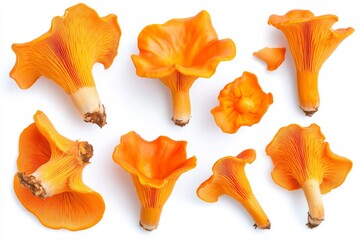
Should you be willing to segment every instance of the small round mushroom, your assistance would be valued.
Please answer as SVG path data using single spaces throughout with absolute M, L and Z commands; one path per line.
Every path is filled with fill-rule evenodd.
M 251 126 L 259 122 L 268 109 L 268 108 L 273 102 L 273 97 L 271 93 L 265 93 L 262 89 L 258 82 L 257 76 L 255 74 L 245 71 L 242 76 L 227 84 L 220 92 L 218 97 L 219 105 L 212 109 L 211 112 L 217 125 L 220 127 L 223 132 L 233 134 L 231 133 L 236 133 L 241 126 Z

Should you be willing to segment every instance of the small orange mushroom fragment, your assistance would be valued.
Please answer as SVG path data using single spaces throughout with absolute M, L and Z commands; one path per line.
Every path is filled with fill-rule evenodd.
M 329 15 L 316 16 L 311 12 L 307 10 L 292 10 L 282 16 L 276 15 L 269 16 L 268 24 L 272 25 L 282 31 L 287 39 L 292 54 L 296 69 L 298 94 L 300 107 L 307 116 L 311 116 L 319 109 L 320 101 L 318 87 L 318 78 L 319 72 L 323 64 L 344 39 L 354 32 L 354 28 L 343 28 L 335 30 L 330 27 L 339 19 L 334 15 Z
M 235 133 L 242 126 L 250 126 L 256 123 L 258 123 L 266 112 L 268 108 L 273 102 L 273 98 L 272 94 L 263 92 L 259 84 L 255 74 L 248 72 L 244 72 L 242 76 L 227 84 L 220 92 L 218 98 L 219 102 L 219 106 L 217 106 L 211 110 L 216 123 L 225 133 Z
M 63 17 L 56 17 L 52 20 L 51 29 L 46 33 L 31 42 L 20 44 L 13 44 L 12 48 L 16 54 L 17 59 L 10 75 L 16 82 L 21 89 L 26 89 L 31 87 L 40 76 L 44 76 L 57 84 L 69 95 L 85 121 L 94 123 L 101 127 L 106 124 L 106 116 L 105 109 L 100 100 L 91 71 L 93 66 L 97 62 L 102 63 L 106 69 L 110 67 L 117 53 L 121 31 L 115 15 L 111 14 L 105 17 L 100 18 L 96 11 L 83 4 L 79 4 L 67 9 Z
M 175 141 L 165 136 L 161 136 L 150 142 L 143 139 L 136 133 L 132 131 L 124 135 L 120 139 L 120 144 L 115 147 L 113 154 L 113 160 L 131 174 L 141 206 L 140 221 L 140 225 L 146 230 L 150 231 L 156 229 L 159 223 L 162 210 L 172 191 L 176 182 L 180 175 L 196 166 L 196 157 L 186 158 L 186 147 L 187 143 L 184 141 Z
M 219 159 L 212 168 L 213 174 L 210 178 L 202 183 L 197 190 L 197 194 L 199 198 L 207 202 L 216 202 L 219 196 L 226 194 L 238 201 L 249 213 L 255 222 L 254 227 L 262 229 L 270 229 L 271 224 L 267 216 L 254 195 L 245 173 L 245 166 L 248 162 L 250 164 L 256 159 L 256 152 L 252 149 L 247 149 L 234 158 L 230 156 Z
M 183 126 L 189 122 L 191 115 L 191 111 L 189 90 L 195 80 L 201 77 L 208 78 L 213 75 L 220 61 L 230 60 L 234 58 L 236 53 L 235 45 L 231 39 L 227 39 L 219 40 L 216 32 L 212 25 L 209 13 L 204 10 L 193 17 L 180 19 L 173 19 L 163 24 L 153 24 L 145 27 L 139 35 L 138 40 L 139 55 L 132 55 L 132 59 L 138 76 L 152 78 L 159 78 L 170 90 L 172 95 L 173 109 L 173 113 L 172 120 L 176 125 Z
M 266 152 L 271 158 L 274 165 L 272 176 L 275 183 L 288 190 L 296 190 L 302 187 L 309 207 L 307 227 L 312 228 L 316 227 L 324 220 L 324 209 L 321 195 L 329 192 L 343 183 L 352 167 L 352 163 L 349 159 L 336 155 L 332 153 L 327 142 L 318 125 L 313 124 L 308 127 L 302 127 L 296 124 L 292 124 L 288 126 L 281 128 L 266 148 Z
M 29 126 L 21 133 L 19 143 L 19 155 L 17 160 L 18 172 L 14 178 L 14 189 L 18 198 L 25 208 L 36 216 L 44 226 L 55 229 L 63 228 L 75 231 L 90 228 L 101 220 L 105 209 L 105 205 L 102 196 L 91 189 L 82 182 L 82 171 L 89 161 L 93 154 L 93 148 L 88 142 L 82 141 L 73 141 L 66 138 L 59 134 L 45 114 L 38 110 L 34 116 L 35 123 Z
M 270 48 L 266 47 L 252 54 L 254 56 L 266 62 L 268 71 L 272 71 L 275 70 L 281 65 L 285 58 L 286 48 L 282 47 L 283 48 Z

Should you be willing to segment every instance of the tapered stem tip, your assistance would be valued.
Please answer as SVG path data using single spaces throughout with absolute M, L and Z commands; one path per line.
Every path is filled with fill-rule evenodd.
M 310 117 L 319 110 L 317 109 L 319 108 L 315 108 L 314 110 L 305 110 L 301 108 L 305 114 L 306 116 Z
M 78 149 L 79 147 L 78 153 L 83 163 L 88 163 L 91 158 L 92 158 L 93 154 L 93 149 L 92 145 L 85 141 L 81 142 L 79 142 Z
M 310 214 L 309 212 L 308 215 L 308 223 L 306 225 L 310 228 L 312 229 L 320 225 L 321 223 L 324 219 L 313 218 Z
M 175 123 L 175 125 L 182 127 L 189 123 L 190 119 L 188 118 L 180 118 L 182 119 L 174 118 L 174 116 L 171 120 Z
M 87 122 L 95 123 L 96 124 L 101 128 L 105 125 L 107 124 L 106 119 L 106 115 L 104 106 L 103 105 L 101 109 L 104 111 L 101 111 L 91 112 L 86 113 L 84 117 L 84 121 Z
M 29 189 L 33 195 L 39 197 L 43 199 L 46 195 L 46 191 L 39 181 L 33 176 L 31 175 L 26 175 L 25 172 L 19 172 L 16 174 L 19 180 L 21 185 Z
M 141 220 L 140 222 L 139 220 L 139 224 L 144 230 L 148 231 L 152 231 L 156 229 L 157 227 L 157 225 L 153 226 L 155 225 L 149 226 L 151 225 L 142 224 Z
M 162 208 L 142 207 L 140 215 L 140 219 L 139 223 L 142 228 L 148 231 L 151 231 L 157 228 L 158 226 L 162 210 Z
M 271 227 L 271 223 L 268 224 L 268 225 L 261 227 L 256 224 L 253 225 L 256 230 L 258 228 L 264 230 L 272 228 Z

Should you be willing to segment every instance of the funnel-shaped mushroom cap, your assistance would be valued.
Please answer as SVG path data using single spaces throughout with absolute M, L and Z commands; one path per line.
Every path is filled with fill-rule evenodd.
M 17 59 L 15 65 L 10 74 L 10 75 L 17 83 L 20 88 L 25 89 L 30 88 L 41 75 L 52 80 L 61 87 L 72 99 L 85 120 L 96 123 L 102 127 L 106 122 L 106 116 L 95 87 L 95 84 L 92 73 L 92 68 L 95 63 L 99 62 L 103 64 L 105 68 L 110 67 L 117 53 L 121 33 L 116 16 L 112 14 L 101 18 L 94 10 L 83 4 L 78 4 L 68 9 L 63 17 L 56 17 L 52 20 L 51 29 L 45 34 L 30 42 L 21 44 L 13 44 L 12 48 L 16 54 Z
M 320 103 L 318 89 L 318 75 L 321 67 L 326 60 L 334 51 L 340 43 L 354 31 L 352 27 L 333 30 L 332 25 L 338 20 L 337 16 L 333 15 L 314 16 L 313 13 L 307 10 L 292 10 L 282 16 L 272 14 L 269 18 L 268 23 L 281 30 L 287 39 L 294 61 L 297 72 L 297 80 L 300 108 L 309 116 L 316 112 Z
M 203 10 L 194 17 L 170 20 L 163 24 L 153 24 L 145 27 L 139 35 L 138 39 L 139 55 L 132 55 L 132 59 L 136 68 L 136 74 L 142 77 L 159 78 L 169 88 L 173 96 L 173 121 L 177 124 L 183 126 L 189 121 L 190 115 L 190 109 L 189 90 L 194 81 L 199 77 L 209 78 L 214 74 L 217 67 L 221 61 L 230 60 L 234 58 L 236 53 L 235 45 L 231 39 L 225 39 L 219 40 L 216 32 L 212 25 L 209 13 Z
M 333 24 L 338 21 L 338 17 L 334 15 L 328 14 L 329 15 L 316 16 L 311 12 L 307 10 L 293 10 L 282 16 L 276 15 L 271 15 L 268 22 L 270 24 L 282 31 L 287 39 L 297 70 L 303 72 L 318 72 L 325 61 L 333 52 L 342 41 L 351 34 L 353 33 L 354 29 L 350 27 L 335 30 L 331 28 Z
M 244 72 L 242 76 L 227 84 L 220 92 L 218 99 L 220 105 L 212 109 L 211 112 L 213 114 L 216 124 L 226 133 L 235 133 L 242 126 L 250 126 L 259 122 L 269 107 L 273 102 L 273 98 L 272 94 L 263 92 L 258 82 L 256 75 L 249 72 Z
M 91 145 L 85 142 L 72 141 L 60 135 L 55 129 L 44 113 L 38 111 L 34 116 L 35 123 L 32 124 L 23 131 L 20 137 L 19 144 L 19 156 L 17 161 L 18 171 L 14 179 L 14 189 L 17 196 L 26 209 L 32 213 L 47 227 L 55 229 L 64 228 L 71 230 L 79 230 L 88 228 L 94 225 L 101 220 L 105 209 L 105 205 L 102 197 L 84 184 L 82 180 L 82 172 L 85 166 L 88 164 L 93 152 Z
M 139 55 L 132 55 L 132 59 L 135 65 L 138 76 L 153 78 L 165 78 L 177 72 L 186 76 L 203 77 L 207 78 L 212 76 L 215 72 L 217 66 L 221 61 L 234 59 L 236 51 L 235 46 L 231 39 L 227 39 L 219 40 L 216 32 L 212 25 L 209 13 L 204 10 L 193 17 L 172 19 L 163 24 L 153 24 L 144 28 L 139 35 L 138 39 Z M 170 86 L 176 82 L 168 82 Z M 174 81 L 176 79 L 168 79 Z
M 238 201 L 242 205 L 243 205 L 255 221 L 255 226 L 264 229 L 270 229 L 270 222 L 268 218 L 255 197 L 245 173 L 245 165 L 254 161 L 256 157 L 256 152 L 252 149 L 248 149 L 239 154 L 237 157 L 225 157 L 217 161 L 212 168 L 213 174 L 211 177 L 200 185 L 197 191 L 197 195 L 203 200 L 209 202 L 216 202 L 219 196 L 226 194 Z
M 121 137 L 119 145 L 115 149 L 113 155 L 113 160 L 120 165 L 131 174 L 138 196 L 142 208 L 141 212 L 140 221 L 141 226 L 148 230 L 152 230 L 156 228 L 159 221 L 162 208 L 172 191 L 175 183 L 181 174 L 195 167 L 196 165 L 196 157 L 186 158 L 186 147 L 187 143 L 184 141 L 175 141 L 165 136 L 161 136 L 154 140 L 149 142 L 143 139 L 136 132 L 129 132 Z
M 275 182 L 286 189 L 293 190 L 301 188 L 304 183 L 307 179 L 316 179 L 320 184 L 320 189 L 323 194 L 328 192 L 342 184 L 352 167 L 352 162 L 346 158 L 337 155 L 332 153 L 327 142 L 318 125 L 313 124 L 305 128 L 295 124 L 281 128 L 266 148 L 266 152 L 272 159 L 274 166 L 272 176 Z

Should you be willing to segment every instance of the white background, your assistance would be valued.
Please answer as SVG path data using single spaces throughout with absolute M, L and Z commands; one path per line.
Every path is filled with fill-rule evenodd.
M 82 1 L 103 16 L 113 13 L 117 15 L 122 32 L 118 54 L 110 68 L 106 70 L 99 64 L 94 65 L 93 72 L 98 91 L 108 115 L 108 124 L 101 129 L 95 125 L 84 123 L 71 101 L 62 89 L 47 79 L 41 78 L 28 90 L 20 90 L 9 74 L 15 63 L 15 55 L 11 48 L 11 44 L 31 41 L 49 30 L 52 17 L 64 15 L 64 10 L 80 2 L 71 0 L 54 1 L 44 0 L 13 0 L 0 2 L 0 217 L 0 239 L 70 239 L 120 239 L 135 240 L 227 239 L 340 239 L 359 239 L 359 226 L 360 202 L 359 137 L 360 131 L 359 104 L 360 32 L 359 8 L 354 0 L 285 0 L 222 1 L 210 0 L 142 0 Z M 33 116 L 37 110 L 42 110 L 50 119 L 59 133 L 71 139 L 86 140 L 92 144 L 95 152 L 90 164 L 84 170 L 84 182 L 104 197 L 106 209 L 102 220 L 90 229 L 74 232 L 66 230 L 53 230 L 45 227 L 21 205 L 13 191 L 13 177 L 17 170 L 18 140 L 20 133 L 33 122 Z M 140 31 L 149 24 L 165 22 L 170 19 L 194 16 L 203 9 L 208 11 L 220 39 L 230 38 L 236 43 L 237 55 L 233 60 L 220 63 L 215 74 L 209 79 L 199 78 L 191 88 L 192 116 L 190 123 L 182 128 L 173 125 L 171 120 L 172 108 L 170 91 L 158 80 L 137 77 L 130 55 L 138 53 L 137 38 Z M 302 191 L 288 191 L 275 184 L 271 179 L 272 161 L 265 153 L 265 148 L 279 128 L 293 123 L 308 127 L 312 123 L 318 124 L 330 145 L 332 152 L 353 160 L 353 168 L 342 186 L 323 196 L 325 211 L 325 220 L 318 228 L 310 230 L 306 227 L 308 207 Z M 159 227 L 151 232 L 144 231 L 138 224 L 140 206 L 129 174 L 112 161 L 112 153 L 121 136 L 133 129 L 147 140 L 152 140 L 163 134 L 175 140 L 186 140 L 188 157 L 195 155 L 197 159 L 197 167 L 181 175 L 170 197 L 164 207 Z M 322 67 L 319 77 L 321 104 L 318 112 L 311 118 L 305 116 L 298 106 L 293 62 L 286 40 L 280 31 L 266 23 L 271 14 L 282 15 L 293 9 L 309 9 L 316 15 L 335 14 L 340 18 L 333 28 L 353 27 L 356 31 L 343 41 Z M 211 169 L 217 159 L 230 155 L 234 156 L 248 148 L 254 148 L 258 154 L 254 163 L 246 167 L 247 175 L 257 198 L 270 219 L 272 225 L 270 230 L 254 229 L 252 220 L 242 206 L 228 196 L 222 196 L 217 203 L 207 203 L 199 199 L 196 194 L 197 187 L 212 174 Z M 224 134 L 215 123 L 210 110 L 218 104 L 217 97 L 220 90 L 228 83 L 241 76 L 245 70 L 256 74 L 264 91 L 273 93 L 274 102 L 259 123 L 250 127 L 243 127 L 235 134 Z M 254 57 L 252 53 L 264 47 L 287 47 L 285 62 L 274 72 L 267 71 L 265 63 Z

